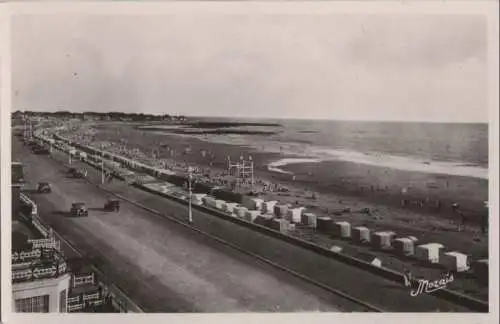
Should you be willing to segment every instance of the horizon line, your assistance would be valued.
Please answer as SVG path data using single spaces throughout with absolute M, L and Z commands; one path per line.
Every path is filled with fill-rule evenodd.
M 38 111 L 30 110 L 18 110 L 20 109 L 10 112 L 13 113 L 16 111 L 24 112 L 28 111 L 36 113 L 54 113 L 64 111 L 76 114 L 91 113 L 99 113 L 103 114 L 110 113 L 139 114 L 158 116 L 164 115 L 175 116 L 183 116 L 187 118 L 218 118 L 249 119 L 260 120 L 258 119 L 283 120 L 300 120 L 323 121 L 355 122 L 368 122 L 391 123 L 423 123 L 446 124 L 484 124 L 488 125 L 490 121 L 455 121 L 433 120 L 401 120 L 395 119 L 391 120 L 373 119 L 368 120 L 364 119 L 344 119 L 340 118 L 300 117 L 268 117 L 260 116 L 256 117 L 248 116 L 228 116 L 214 115 L 210 116 L 202 115 L 192 115 L 173 112 L 168 113 L 164 112 L 154 112 L 156 113 L 140 111 L 138 112 L 110 111 L 103 112 L 90 110 L 77 112 L 69 110 L 36 110 Z

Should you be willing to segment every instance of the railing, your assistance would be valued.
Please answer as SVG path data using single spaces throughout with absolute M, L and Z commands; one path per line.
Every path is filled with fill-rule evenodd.
M 21 193 L 20 194 L 20 198 L 22 202 L 28 205 L 32 206 L 32 213 L 31 211 L 32 216 L 36 216 L 37 214 L 37 206 L 35 202 L 34 202 L 28 197 L 25 194 Z
M 54 249 L 58 251 L 60 251 L 60 241 L 56 240 L 55 237 L 53 237 L 42 239 L 31 239 L 27 241 L 32 244 L 34 249 L 39 248 L 45 248 Z M 50 233 L 50 230 L 45 230 Z M 41 223 L 40 226 L 42 226 Z
M 27 252 L 28 251 L 16 252 L 12 253 L 12 260 L 13 262 L 24 261 L 28 259 L 39 259 L 41 256 L 41 251 L 39 248 L 35 248 L 31 251 Z
M 69 297 L 68 299 L 68 312 L 73 312 L 78 311 L 84 309 L 87 305 L 92 306 L 98 306 L 103 304 L 103 300 L 102 299 L 90 300 L 76 303 L 72 304 L 69 304 Z
M 75 287 L 86 284 L 94 284 L 95 280 L 95 277 L 93 272 L 92 274 L 85 276 L 76 276 L 75 274 L 73 281 L 73 287 Z
M 12 273 L 12 280 L 15 282 L 31 280 L 45 279 L 58 277 L 60 275 L 65 273 L 67 269 L 65 262 L 59 264 L 59 272 L 56 265 L 47 266 L 45 267 L 37 266 L 33 269 L 13 270 Z

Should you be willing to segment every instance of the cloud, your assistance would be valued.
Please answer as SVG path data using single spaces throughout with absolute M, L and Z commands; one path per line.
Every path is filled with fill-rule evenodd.
M 241 16 L 43 16 L 15 17 L 13 25 L 13 88 L 19 92 L 14 101 L 16 109 L 66 109 L 79 110 L 169 112 L 197 115 L 350 119 L 442 120 L 487 121 L 486 99 L 485 22 L 480 16 L 399 16 L 297 15 Z

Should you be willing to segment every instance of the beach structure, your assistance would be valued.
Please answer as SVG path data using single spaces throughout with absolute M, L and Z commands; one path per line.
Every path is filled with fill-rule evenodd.
M 332 225 L 332 218 L 328 217 L 318 217 L 317 220 L 317 230 L 325 233 L 329 232 Z
M 315 214 L 313 213 L 303 213 L 301 216 L 301 222 L 302 224 L 312 228 L 316 228 L 317 224 L 317 218 Z
M 261 215 L 261 212 L 257 210 L 247 210 L 245 213 L 245 219 L 248 221 L 253 222 L 257 216 Z
M 289 207 L 288 205 L 280 204 L 276 204 L 274 207 L 274 213 L 277 218 L 284 218 L 287 214 Z
M 271 222 L 271 228 L 275 230 L 279 231 L 283 233 L 288 231 L 289 227 L 289 223 L 287 220 L 283 219 L 274 218 Z
M 414 241 L 411 239 L 407 237 L 400 237 L 402 238 L 398 238 L 394 239 L 394 246 L 396 254 L 400 255 L 401 256 L 409 256 L 414 254 Z
M 263 199 L 245 196 L 244 196 L 243 200 L 242 205 L 246 207 L 250 210 L 261 210 L 264 200 Z
M 469 270 L 468 261 L 468 256 L 462 253 L 454 251 L 446 252 L 441 254 L 439 258 L 439 263 L 444 267 L 449 270 L 459 272 L 463 272 Z
M 333 223 L 333 232 L 332 234 L 336 237 L 343 238 L 347 238 L 351 237 L 351 224 L 348 222 L 343 221 L 341 222 L 337 222 Z
M 488 259 L 481 259 L 476 261 L 472 264 L 472 268 L 475 280 L 479 283 L 484 284 L 488 284 L 489 280 L 489 264 Z
M 241 188 L 247 179 L 250 179 L 251 185 L 253 188 L 254 182 L 254 163 L 250 155 L 248 160 L 246 160 L 241 155 L 239 162 L 232 163 L 230 158 L 228 155 L 227 159 L 228 173 L 231 175 L 236 177 L 236 187 L 237 189 Z
M 271 223 L 274 218 L 272 215 L 266 214 L 261 214 L 256 217 L 253 222 L 256 224 L 268 227 L 272 226 L 271 225 Z
M 243 206 L 239 206 L 234 208 L 234 212 L 238 218 L 244 218 L 248 209 L 245 207 Z
M 418 245 L 415 249 L 415 255 L 419 260 L 431 263 L 438 263 L 439 261 L 440 250 L 444 247 L 442 244 L 436 243 L 430 243 L 426 244 Z
M 293 208 L 289 208 L 287 211 L 286 217 L 285 218 L 290 222 L 295 223 L 299 223 L 301 222 L 301 218 L 302 212 L 304 209 L 304 207 L 295 207 Z
M 354 242 L 359 243 L 366 243 L 370 242 L 370 230 L 366 227 L 358 226 L 360 227 L 356 227 L 352 228 L 352 238 Z
M 215 208 L 220 209 L 218 210 L 223 210 L 226 204 L 226 201 L 218 199 L 216 200 L 215 201 Z
M 262 211 L 265 213 L 270 213 L 270 214 L 274 213 L 274 208 L 277 203 L 278 205 L 278 202 L 276 201 L 266 201 L 262 203 Z
M 391 248 L 392 244 L 392 239 L 395 234 L 394 232 L 388 231 L 383 231 L 379 232 L 374 232 L 371 238 L 371 241 L 374 247 L 381 249 L 386 249 Z
M 210 196 L 205 196 L 203 199 L 204 204 L 209 207 L 216 208 L 216 199 L 214 197 Z
M 203 198 L 207 196 L 206 194 L 192 194 L 192 203 L 199 205 L 202 205 L 204 201 L 203 202 Z
M 237 203 L 226 202 L 224 210 L 229 213 L 233 213 L 236 207 L 240 205 Z

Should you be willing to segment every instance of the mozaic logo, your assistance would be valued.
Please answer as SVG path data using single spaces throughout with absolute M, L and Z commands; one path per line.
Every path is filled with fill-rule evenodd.
M 450 283 L 454 281 L 453 274 L 445 273 L 443 277 L 437 280 L 432 281 L 424 279 L 418 279 L 418 285 L 416 289 L 410 289 L 410 296 L 415 297 L 424 293 L 431 293 L 444 288 Z M 411 279 L 410 275 L 404 274 L 405 286 L 411 287 Z

